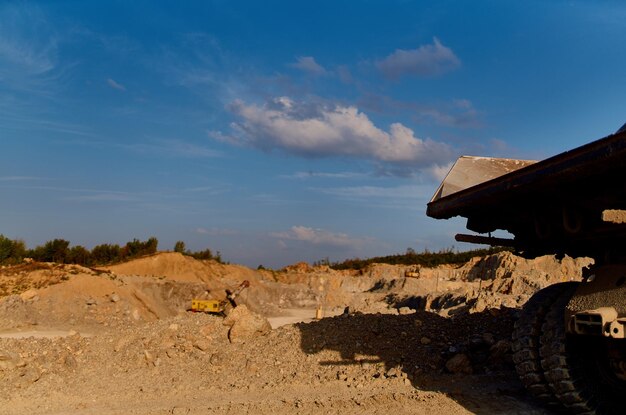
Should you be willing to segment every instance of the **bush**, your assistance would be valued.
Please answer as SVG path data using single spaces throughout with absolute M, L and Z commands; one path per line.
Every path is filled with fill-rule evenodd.
M 68 262 L 70 263 L 88 266 L 91 265 L 91 253 L 87 249 L 82 246 L 78 245 L 71 248 L 69 252 L 68 258 Z
M 211 250 L 207 248 L 206 250 L 189 253 L 191 254 L 189 255 L 196 259 L 203 260 L 209 260 L 214 259 L 213 255 Z
M 13 264 L 18 263 L 22 261 L 26 254 L 26 247 L 24 242 L 20 240 L 11 240 L 0 233 L 0 264 Z
M 115 244 L 102 244 L 94 247 L 91 252 L 91 259 L 94 264 L 106 264 L 118 261 L 121 259 L 121 249 L 119 245 Z
M 432 252 L 425 250 L 421 253 L 417 253 L 411 248 L 407 249 L 406 253 L 387 256 L 364 259 L 355 258 L 333 263 L 330 267 L 336 270 L 349 269 L 362 269 L 373 263 L 383 263 L 395 265 L 418 265 L 430 267 L 445 264 L 461 264 L 466 262 L 472 258 L 478 256 L 485 256 L 504 251 L 509 251 L 509 248 L 497 247 L 492 247 L 487 249 L 480 249 L 462 252 L 456 252 L 451 249 L 445 249 L 438 252 Z
M 177 241 L 174 246 L 174 252 L 176 252 L 184 254 L 187 252 L 186 247 L 186 245 L 184 241 Z
M 64 263 L 68 262 L 69 254 L 69 248 L 70 242 L 62 239 L 56 239 L 46 242 L 43 246 L 39 246 L 27 252 L 28 256 L 37 261 L 44 262 L 51 262 Z
M 154 237 L 150 237 L 147 241 L 143 242 L 137 239 L 133 239 L 133 241 L 128 242 L 122 250 L 121 255 L 123 259 L 131 259 L 140 256 L 152 254 L 156 253 L 158 245 L 158 240 Z
M 208 249 L 202 250 L 204 251 L 191 252 L 187 252 L 187 255 L 189 255 L 196 259 L 203 260 L 214 260 L 220 263 L 223 263 L 220 252 L 218 251 L 214 255 L 211 250 L 207 248 Z

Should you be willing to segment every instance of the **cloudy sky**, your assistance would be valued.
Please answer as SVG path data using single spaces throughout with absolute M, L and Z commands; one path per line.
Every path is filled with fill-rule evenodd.
M 171 249 L 178 239 L 194 250 L 212 248 L 230 262 L 278 267 L 301 260 L 338 260 L 403 252 L 407 249 L 471 248 L 454 242 L 453 234 L 464 231 L 463 220 L 437 221 L 425 217 L 425 206 L 451 162 L 461 154 L 541 159 L 611 133 L 625 122 L 626 6 L 616 1 L 448 1 L 420 2 L 398 1 L 190 1 L 180 2 L 124 1 L 91 2 L 73 1 L 0 3 L 0 233 L 33 246 L 58 237 L 90 248 L 102 242 L 117 243 L 157 236 L 161 249 Z

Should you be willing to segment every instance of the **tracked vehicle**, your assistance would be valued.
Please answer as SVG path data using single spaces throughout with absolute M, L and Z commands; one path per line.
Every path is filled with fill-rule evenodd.
M 459 241 L 513 247 L 518 255 L 530 258 L 544 255 L 593 257 L 594 265 L 583 270 L 583 281 L 559 283 L 540 290 L 525 304 L 513 334 L 514 363 L 521 380 L 529 392 L 549 407 L 571 413 L 600 414 L 626 414 L 626 251 L 626 124 L 617 133 L 539 162 L 475 157 L 460 157 L 428 204 L 427 214 L 433 218 L 444 219 L 459 216 L 467 218 L 467 229 L 476 233 L 456 235 Z M 498 229 L 508 231 L 514 238 L 494 238 L 490 234 Z

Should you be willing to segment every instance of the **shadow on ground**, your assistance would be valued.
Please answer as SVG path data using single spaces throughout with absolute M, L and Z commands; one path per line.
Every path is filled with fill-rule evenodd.
M 370 314 L 349 314 L 296 325 L 301 333 L 301 349 L 308 354 L 319 354 L 321 366 L 336 366 L 338 377 L 349 382 L 357 377 L 388 378 L 406 378 L 416 389 L 446 393 L 466 409 L 477 414 L 545 414 L 549 413 L 538 407 L 526 393 L 517 378 L 511 360 L 510 337 L 514 322 L 514 310 L 504 309 L 497 311 L 459 315 L 454 318 L 444 318 L 436 314 L 423 311 L 406 315 Z M 457 358 L 457 367 L 450 366 L 449 359 L 463 354 L 469 359 Z

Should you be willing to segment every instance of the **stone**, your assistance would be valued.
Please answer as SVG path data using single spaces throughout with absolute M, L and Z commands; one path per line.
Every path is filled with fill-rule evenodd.
M 512 358 L 511 353 L 511 343 L 506 340 L 500 340 L 491 346 L 489 352 L 488 362 L 492 365 L 500 365 L 510 363 Z
M 405 315 L 417 313 L 415 312 L 417 311 L 408 307 L 402 307 L 398 309 L 398 313 L 401 315 Z
M 212 354 L 209 360 L 210 364 L 214 366 L 220 366 L 223 362 L 224 358 L 223 357 L 220 353 L 216 353 Z
M 385 374 L 385 376 L 388 378 L 394 378 L 399 376 L 401 372 L 395 367 L 391 367 Z
M 146 362 L 151 363 L 153 363 L 155 359 L 154 355 L 149 351 L 148 350 L 144 350 L 144 355 Z
M 71 369 L 75 369 L 78 365 L 76 360 L 74 356 L 73 355 L 68 353 L 65 357 L 64 360 L 64 362 L 65 366 Z
M 427 345 L 431 343 L 431 339 L 430 339 L 427 337 L 421 337 L 420 342 L 423 345 Z
M 210 348 L 211 344 L 210 342 L 204 339 L 200 339 L 193 342 L 193 346 L 198 349 L 204 352 L 205 351 L 206 351 Z
M 23 301 L 27 301 L 31 300 L 35 301 L 38 297 L 38 293 L 36 289 L 30 289 L 26 291 L 25 291 L 20 294 L 20 296 Z
M 109 297 L 111 302 L 116 303 L 120 301 L 120 298 L 118 294 L 114 293 Z
M 244 305 L 241 305 L 234 308 L 224 320 L 224 325 L 230 326 L 228 336 L 231 343 L 242 343 L 249 339 L 269 333 L 271 330 L 271 325 L 264 317 L 252 312 Z
M 473 369 L 469 358 L 466 354 L 460 353 L 455 355 L 450 359 L 446 362 L 445 366 L 447 370 L 451 373 L 455 373 L 456 374 L 460 373 L 467 374 L 473 374 Z

